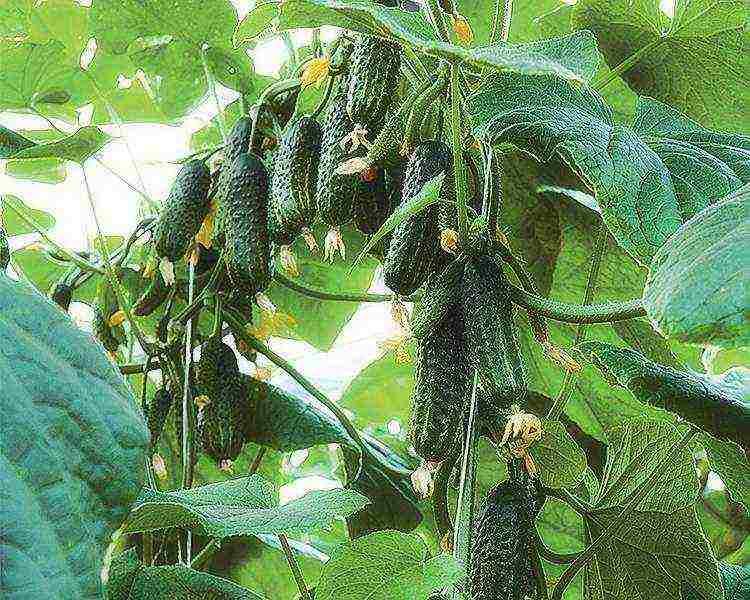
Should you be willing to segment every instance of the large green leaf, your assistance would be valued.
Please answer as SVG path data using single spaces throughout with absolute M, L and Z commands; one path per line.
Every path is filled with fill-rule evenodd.
M 121 524 L 144 481 L 148 431 L 134 399 L 100 347 L 75 327 L 67 316 L 23 284 L 12 281 L 0 274 L 0 379 L 3 383 L 3 431 L 0 437 L 4 506 L 2 521 L 3 576 L 0 585 L 0 595 L 10 600 L 33 597 L 47 600 L 98 599 L 102 594 L 99 570 L 111 535 Z
M 431 558 L 423 541 L 415 536 L 397 532 L 378 532 L 358 539 L 349 543 L 325 565 L 316 590 L 315 600 L 425 600 L 431 591 L 453 584 L 460 576 L 461 570 L 450 556 L 442 554 Z
M 750 185 L 746 185 L 735 194 L 705 209 L 682 226 L 654 256 L 644 294 L 644 306 L 649 317 L 664 335 L 686 343 L 705 344 L 734 348 L 750 345 L 750 279 L 747 275 L 747 267 L 750 262 Z
M 73 134 L 56 141 L 37 145 L 24 149 L 12 155 L 13 160 L 28 160 L 56 158 L 75 162 L 82 164 L 90 157 L 104 147 L 111 138 L 96 126 L 87 126 L 81 128 Z
M 582 518 L 566 504 L 549 496 L 536 520 L 536 527 L 546 546 L 557 553 L 568 554 L 585 550 L 585 538 Z M 567 588 L 562 600 L 579 600 L 583 598 L 582 585 L 582 577 L 580 573 Z M 543 566 L 548 580 L 559 578 L 565 570 L 568 565 L 558 565 L 544 562 Z
M 614 67 L 635 54 L 647 48 L 632 67 L 624 72 L 623 77 L 637 93 L 653 97 L 678 107 L 707 125 L 750 132 L 750 42 L 743 30 L 750 11 L 744 2 L 714 0 L 675 0 L 674 18 L 670 19 L 661 11 L 659 0 L 579 0 L 572 12 L 573 27 L 589 30 L 594 33 L 610 67 Z
M 349 384 L 338 401 L 339 405 L 352 411 L 355 419 L 362 426 L 384 426 L 392 419 L 398 420 L 402 427 L 408 425 L 411 392 L 414 384 L 414 363 L 398 364 L 393 355 L 389 353 L 366 366 Z
M 583 476 L 586 466 L 586 455 L 573 439 L 562 424 L 556 420 L 544 419 L 542 423 L 543 434 L 541 439 L 534 445 L 530 452 L 539 470 L 541 482 L 546 486 L 552 488 L 572 487 L 580 481 Z
M 122 600 L 197 600 L 201 598 L 210 598 L 214 600 L 264 600 L 261 596 L 228 580 L 181 565 L 161 566 L 144 566 L 139 560 L 135 548 L 116 557 L 110 570 L 107 588 L 108 598 Z
M 706 434 L 701 436 L 701 442 L 705 448 L 712 471 L 716 472 L 723 481 L 733 500 L 744 504 L 746 508 L 750 511 L 750 457 L 735 443 L 718 439 L 710 435 Z
M 48 213 L 41 210 L 29 208 L 21 199 L 11 195 L 6 195 L 1 200 L 0 208 L 2 208 L 2 225 L 9 237 L 27 234 L 37 231 L 18 215 L 17 211 L 24 215 L 28 220 L 37 225 L 43 231 L 49 231 L 55 224 L 55 220 L 53 216 Z M 8 208 L 7 204 L 12 204 L 14 208 Z
M 499 44 L 481 47 L 469 48 L 438 41 L 430 24 L 421 12 L 410 12 L 367 1 L 320 0 L 287 0 L 279 5 L 276 24 L 279 31 L 328 25 L 392 38 L 430 55 L 477 66 L 535 74 L 550 73 L 576 80 L 588 80 L 595 72 L 599 62 L 599 56 L 592 36 L 585 31 L 569 37 L 519 44 Z M 262 3 L 256 10 L 261 13 L 256 17 L 253 11 L 241 22 L 233 38 L 238 46 L 258 34 L 258 22 L 266 23 L 269 15 L 269 8 Z
M 603 543 L 599 544 L 593 556 L 584 567 L 584 588 L 587 596 L 608 600 L 626 598 L 647 597 L 656 600 L 680 600 L 683 581 L 693 586 L 708 600 L 722 600 L 722 591 L 717 564 L 698 522 L 693 505 L 697 496 L 698 484 L 692 457 L 685 448 L 667 457 L 666 452 L 680 437 L 679 431 L 672 424 L 636 419 L 609 432 L 610 443 L 602 488 L 595 501 L 594 510 L 585 516 L 588 531 L 595 540 L 610 525 L 614 526 Z M 647 486 L 647 493 L 630 514 L 623 516 L 623 508 L 630 494 L 643 485 Z
M 564 159 L 595 192 L 606 223 L 620 244 L 637 259 L 647 264 L 653 255 L 686 219 L 702 208 L 750 180 L 747 161 L 750 156 L 750 137 L 717 134 L 704 129 L 663 104 L 646 99 L 640 100 L 632 128 L 615 124 L 611 110 L 591 89 L 578 87 L 559 78 L 531 77 L 515 74 L 499 74 L 491 83 L 471 98 L 470 107 L 474 120 L 474 134 L 498 144 L 512 144 L 541 161 L 548 161 L 555 153 Z M 710 175 L 709 171 L 721 168 L 721 176 Z
M 341 489 L 310 492 L 302 497 L 280 506 L 276 492 L 271 484 L 258 475 L 246 477 L 186 490 L 167 492 L 145 490 L 133 508 L 124 526 L 124 531 L 137 532 L 176 527 L 191 529 L 203 535 L 219 538 L 241 535 L 266 534 L 300 535 L 322 528 L 328 527 L 335 518 L 349 516 L 367 505 L 367 499 L 354 491 Z
M 253 66 L 246 53 L 232 50 L 230 39 L 237 20 L 235 10 L 227 0 L 159 0 L 143 3 L 136 0 L 94 2 L 90 16 L 90 33 L 96 37 L 103 52 L 116 55 L 128 55 L 133 67 L 143 69 L 147 79 L 147 90 L 160 110 L 170 119 L 177 119 L 196 106 L 207 93 L 206 68 L 221 82 L 246 92 L 252 81 Z
M 723 378 L 711 378 L 694 373 L 678 370 L 652 362 L 636 351 L 596 341 L 588 341 L 577 346 L 583 355 L 614 385 L 625 387 L 641 402 L 665 409 L 678 415 L 687 421 L 723 439 L 737 442 L 746 447 L 750 446 L 750 371 L 739 369 L 727 372 Z
M 363 293 L 369 288 L 373 277 L 376 261 L 368 258 L 359 262 L 352 271 L 353 260 L 360 253 L 364 243 L 363 236 L 349 227 L 344 227 L 341 232 L 346 246 L 346 260 L 337 260 L 332 264 L 326 262 L 320 252 L 312 253 L 301 238 L 293 244 L 292 249 L 296 253 L 301 275 L 298 281 L 305 286 L 327 291 Z M 280 310 L 292 315 L 296 322 L 289 335 L 306 341 L 321 351 L 328 351 L 340 332 L 357 310 L 358 304 L 351 302 L 324 301 L 304 296 L 281 285 L 273 283 L 267 294 Z M 322 242 L 326 234 L 326 228 L 319 224 L 313 230 L 317 239 Z

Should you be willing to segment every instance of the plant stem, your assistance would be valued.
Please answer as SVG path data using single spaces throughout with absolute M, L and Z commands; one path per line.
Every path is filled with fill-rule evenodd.
M 462 566 L 468 565 L 471 552 L 474 514 L 474 501 L 476 477 L 476 444 L 477 440 L 476 417 L 478 409 L 478 374 L 475 370 L 474 374 L 470 406 L 466 422 L 461 464 L 461 469 L 458 499 L 454 529 L 454 542 L 453 557 Z
M 106 275 L 105 271 L 64 248 L 53 240 L 46 234 L 38 223 L 31 217 L 26 216 L 18 207 L 14 205 L 15 201 L 10 199 L 10 196 L 3 196 L 3 203 L 9 207 L 22 221 L 40 235 L 44 241 L 55 249 L 59 253 L 84 271 L 96 273 L 100 275 Z
M 528 310 L 556 321 L 575 324 L 591 324 L 616 322 L 645 316 L 646 313 L 640 298 L 622 302 L 611 302 L 596 304 L 577 304 L 561 302 L 533 294 L 516 286 L 509 282 L 508 284 L 512 301 Z
M 285 287 L 302 295 L 323 300 L 350 302 L 367 302 L 371 303 L 386 302 L 392 301 L 396 298 L 395 294 L 343 293 L 337 293 L 327 292 L 311 288 L 298 283 L 278 272 L 274 274 L 274 280 Z M 405 301 L 412 301 L 409 297 Z
M 452 65 L 450 81 L 451 105 L 451 144 L 452 148 L 456 198 L 460 239 L 465 243 L 468 237 L 468 212 L 467 208 L 468 196 L 465 166 L 462 148 L 463 144 L 461 126 L 461 100 L 459 76 L 459 69 L 457 65 Z
M 413 68 L 417 77 L 422 81 L 429 79 L 429 72 L 422 62 L 418 54 L 408 45 L 402 46 L 402 51 L 407 61 Z
M 189 317 L 186 325 L 184 351 L 184 369 L 182 385 L 182 452 L 183 456 L 182 475 L 182 488 L 191 488 L 193 476 L 191 450 L 190 413 L 190 374 L 192 359 L 192 344 L 193 338 L 192 317 Z M 193 261 L 189 261 L 188 286 L 188 302 L 191 303 L 194 295 L 194 284 L 195 274 Z
M 214 555 L 215 551 L 219 548 L 220 544 L 219 539 L 215 538 L 210 540 L 192 560 L 191 560 L 189 565 L 191 569 L 198 569 Z
M 582 516 L 587 516 L 592 511 L 592 507 L 576 496 L 564 489 L 558 489 L 544 488 L 545 495 L 555 498 L 564 502 Z
M 438 536 L 440 543 L 444 539 L 445 535 L 453 533 L 453 525 L 448 504 L 448 484 L 456 462 L 461 454 L 461 448 L 457 448 L 440 465 L 434 479 L 434 488 L 432 496 L 432 505 Z
M 97 214 L 94 200 L 86 172 L 85 167 L 81 164 L 81 170 L 90 207 L 97 231 L 100 242 L 101 253 L 106 267 L 105 275 L 109 280 L 117 301 L 118 305 L 123 311 L 133 333 L 144 351 L 148 352 L 150 345 L 133 316 L 130 304 L 122 293 L 121 284 L 110 260 L 109 254 Z
M 554 551 L 545 544 L 538 531 L 538 529 L 535 529 L 535 545 L 539 555 L 546 561 L 556 565 L 570 564 L 577 558 L 579 557 L 580 553 L 561 554 Z
M 438 4 L 438 0 L 426 0 L 426 5 L 430 19 L 436 32 L 441 40 L 446 42 L 449 41 L 449 36 L 442 10 Z
M 660 474 L 661 469 L 670 463 L 675 454 L 683 449 L 697 432 L 697 428 L 690 427 L 686 433 L 677 441 L 673 444 L 658 463 L 652 472 L 625 500 L 623 510 L 604 530 L 570 565 L 562 575 L 555 587 L 552 600 L 561 600 L 567 587 L 579 571 L 594 555 L 602 546 L 612 538 L 643 499 L 651 490 L 654 481 Z
M 644 55 L 660 46 L 666 41 L 667 37 L 659 37 L 642 47 L 615 67 L 608 72 L 601 80 L 592 82 L 591 86 L 594 90 L 601 91 L 619 76 L 626 72 L 639 62 Z
M 311 600 L 304 578 L 304 576 L 289 544 L 287 537 L 283 534 L 279 534 L 278 538 L 281 544 L 288 563 L 291 570 L 300 593 L 301 600 Z
M 234 309 L 227 309 L 224 314 L 226 322 L 232 327 L 236 335 L 251 348 L 255 349 L 259 353 L 265 356 L 288 374 L 307 391 L 330 410 L 337 418 L 364 454 L 369 452 L 359 433 L 340 408 L 319 390 L 287 361 L 273 351 L 259 340 L 247 333 L 242 320 Z
M 536 586 L 541 595 L 540 595 L 539 600 L 549 600 L 549 591 L 547 587 L 547 583 L 543 565 L 540 557 L 539 544 L 531 544 L 528 550 L 531 562 L 532 571 L 536 580 Z
M 594 298 L 600 267 L 608 242 L 608 231 L 603 222 L 600 222 L 589 272 L 584 297 L 584 305 L 589 304 Z M 576 371 L 568 370 L 565 374 L 563 383 L 556 399 L 547 416 L 551 419 L 558 419 L 565 407 L 572 391 L 572 387 L 578 375 Z M 583 341 L 585 335 L 586 325 L 582 323 L 578 326 L 574 342 L 574 346 Z
M 507 42 L 509 38 L 510 29 L 512 16 L 513 0 L 496 0 L 498 5 L 496 12 L 496 16 L 499 17 L 500 28 L 499 33 L 500 41 Z M 493 29 L 491 41 L 495 41 L 495 39 L 497 20 L 493 25 Z M 499 9 L 499 5 L 501 1 L 503 4 L 501 13 Z
M 248 471 L 248 475 L 256 474 L 268 449 L 264 446 L 260 446 L 258 451 Z

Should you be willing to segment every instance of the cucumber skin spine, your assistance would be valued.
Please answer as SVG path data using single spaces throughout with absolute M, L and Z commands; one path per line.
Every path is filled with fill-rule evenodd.
M 268 225 L 268 206 L 269 180 L 267 170 L 260 158 L 256 155 L 249 153 L 239 156 L 231 165 L 228 178 L 226 198 L 222 199 L 221 220 L 224 234 L 225 258 L 230 280 L 242 293 L 252 293 L 262 291 L 269 285 L 271 276 L 270 259 L 271 252 Z
M 211 178 L 207 165 L 201 160 L 191 160 L 183 165 L 177 175 L 157 221 L 154 233 L 154 243 L 158 256 L 177 263 L 185 254 L 191 241 L 198 232 L 202 223 L 210 209 L 209 191 Z
M 284 245 L 292 242 L 299 234 L 304 227 L 313 225 L 317 212 L 316 190 L 322 133 L 320 125 L 313 117 L 303 116 L 289 124 L 282 137 L 275 158 L 271 184 L 271 197 L 269 213 L 273 213 L 268 222 L 274 225 L 271 229 L 273 242 Z

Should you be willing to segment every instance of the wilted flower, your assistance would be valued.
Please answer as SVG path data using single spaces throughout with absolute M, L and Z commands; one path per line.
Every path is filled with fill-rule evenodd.
M 330 59 L 326 57 L 319 58 L 314 58 L 308 62 L 301 76 L 302 87 L 308 87 L 312 85 L 319 84 L 328 74 L 330 63 Z

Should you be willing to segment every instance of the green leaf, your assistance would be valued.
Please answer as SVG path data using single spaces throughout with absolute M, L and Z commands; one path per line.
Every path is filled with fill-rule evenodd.
M 246 437 L 255 443 L 283 451 L 291 451 L 303 449 L 322 444 L 340 443 L 349 446 L 354 446 L 354 442 L 335 416 L 315 399 L 307 399 L 287 392 L 271 384 L 251 380 L 250 384 L 259 388 L 259 393 L 255 394 L 251 422 L 246 423 Z
M 85 161 L 104 147 L 111 138 L 97 127 L 87 126 L 81 128 L 73 134 L 57 141 L 38 145 L 22 150 L 12 156 L 13 159 L 22 160 L 56 158 L 73 161 L 82 165 Z
M 159 109 L 171 120 L 176 120 L 197 106 L 207 93 L 207 83 L 202 53 L 205 46 L 209 71 L 222 82 L 244 91 L 251 80 L 252 65 L 245 52 L 236 52 L 231 48 L 230 37 L 236 23 L 236 13 L 229 0 L 154 0 L 145 4 L 136 0 L 126 0 L 122 2 L 95 3 L 91 9 L 89 23 L 90 33 L 97 39 L 102 52 L 112 55 L 128 55 L 133 67 L 142 69 L 146 75 L 147 89 Z
M 75 72 L 65 61 L 64 45 L 57 41 L 51 41 L 41 44 L 27 42 L 15 45 L 8 41 L 1 41 L 0 46 L 0 53 L 3 57 L 3 68 L 0 74 L 0 110 L 14 110 L 33 107 L 37 98 L 50 92 L 67 88 Z
M 586 456 L 583 450 L 579 447 L 560 422 L 556 420 L 543 419 L 542 424 L 542 437 L 533 447 L 530 452 L 540 472 L 540 480 L 545 486 L 553 488 L 563 488 L 572 487 L 580 481 L 586 468 Z
M 268 35 L 269 33 L 274 31 L 273 23 L 278 14 L 280 1 L 262 1 L 257 3 L 253 9 L 243 20 L 238 23 L 233 35 L 233 42 L 235 46 L 239 46 L 264 34 Z
M 117 530 L 144 482 L 148 431 L 136 403 L 124 381 L 100 347 L 74 325 L 59 309 L 26 286 L 0 274 L 0 337 L 3 343 L 0 378 L 3 383 L 3 433 L 0 437 L 3 489 L 3 576 L 0 585 L 0 596 L 11 598 L 29 596 L 54 600 L 77 598 L 99 598 L 102 594 L 100 576 L 101 562 L 113 533 Z
M 730 128 L 743 127 L 747 132 L 750 119 L 750 44 L 743 30 L 750 11 L 745 3 L 710 0 L 676 0 L 674 7 L 674 18 L 670 19 L 661 11 L 659 0 L 580 0 L 572 11 L 573 27 L 588 30 L 594 33 L 610 67 L 614 67 L 634 54 L 643 52 L 634 66 L 624 72 L 623 78 L 637 93 L 658 99 L 680 108 L 693 117 L 710 126 Z
M 566 504 L 549 496 L 536 520 L 536 527 L 541 537 L 549 548 L 558 553 L 567 554 L 581 551 L 585 549 L 585 539 L 583 522 L 580 516 Z M 583 597 L 582 584 L 582 577 L 580 573 L 571 583 L 563 596 L 563 600 L 579 600 Z M 544 561 L 543 565 L 548 581 L 552 581 L 560 577 L 568 565 L 555 565 Z
M 611 324 L 612 328 L 623 341 L 650 360 L 679 370 L 682 365 L 664 338 L 654 331 L 650 324 L 646 321 L 641 319 L 631 319 Z
M 619 523 L 583 568 L 585 597 L 595 597 L 603 600 L 642 597 L 658 600 L 680 600 L 683 581 L 695 586 L 706 600 L 722 600 L 722 591 L 717 564 L 698 522 L 693 505 L 697 496 L 698 484 L 691 454 L 685 448 L 669 457 L 664 452 L 680 438 L 680 432 L 672 424 L 635 419 L 609 432 L 610 442 L 602 487 L 592 512 L 585 516 L 587 528 L 594 540 L 615 521 Z M 629 515 L 622 516 L 629 493 L 646 484 L 648 492 Z
M 665 409 L 718 437 L 750 447 L 750 396 L 747 392 L 750 373 L 740 369 L 730 371 L 722 378 L 712 378 L 695 373 L 679 371 L 670 367 L 651 362 L 636 351 L 600 342 L 590 341 L 579 344 L 578 349 L 612 384 L 625 387 L 641 402 Z
M 746 166 L 750 151 L 750 138 L 717 134 L 703 129 L 678 113 L 654 101 L 641 100 L 632 128 L 616 125 L 610 108 L 589 88 L 581 88 L 559 78 L 531 77 L 515 74 L 499 74 L 487 87 L 470 98 L 470 109 L 475 119 L 474 134 L 497 144 L 511 144 L 530 154 L 540 161 L 549 161 L 555 153 L 569 164 L 595 193 L 605 222 L 623 248 L 646 265 L 654 254 L 688 217 L 724 195 L 750 180 L 750 171 Z M 709 176 L 709 170 L 721 169 L 721 176 Z
M 279 507 L 277 493 L 271 484 L 258 475 L 246 477 L 186 490 L 167 492 L 145 490 L 135 505 L 123 527 L 124 532 L 142 532 L 174 527 L 187 528 L 205 536 L 219 538 L 241 535 L 270 534 L 302 535 L 329 526 L 334 519 L 348 516 L 361 509 L 367 504 L 367 499 L 355 492 L 341 489 L 309 492 L 304 496 Z
M 16 132 L 1 126 L 0 127 L 0 158 L 7 158 L 16 152 L 34 145 L 33 141 Z
M 358 303 L 326 301 L 307 297 L 274 282 L 266 293 L 280 310 L 292 315 L 297 324 L 288 333 L 280 332 L 276 334 L 300 339 L 309 343 L 317 349 L 326 352 L 331 348 L 339 333 L 357 310 Z M 340 230 L 346 246 L 347 260 L 338 260 L 331 264 L 323 259 L 322 253 L 311 253 L 304 241 L 300 238 L 291 246 L 297 257 L 300 274 L 299 283 L 309 287 L 330 291 L 364 293 L 370 288 L 376 264 L 376 260 L 368 258 L 353 267 L 353 258 L 359 254 L 364 244 L 363 236 L 347 225 Z M 327 228 L 318 224 L 313 230 L 315 236 L 319 241 L 325 237 Z
M 3 208 L 2 213 L 2 225 L 9 237 L 27 234 L 36 232 L 36 230 L 19 217 L 16 211 L 20 212 L 26 217 L 34 223 L 39 226 L 42 231 L 48 231 L 54 227 L 55 223 L 54 217 L 48 213 L 41 210 L 31 208 L 23 202 L 20 198 L 10 195 L 5 195 L 2 199 L 2 204 L 6 206 L 12 204 L 13 209 Z
M 22 249 L 13 252 L 12 259 L 21 271 L 41 294 L 46 295 L 54 283 L 60 279 L 63 274 L 68 270 L 69 265 L 52 260 L 44 251 L 33 249 Z
M 355 420 L 363 427 L 383 426 L 393 419 L 398 420 L 403 428 L 409 421 L 409 408 L 412 389 L 414 385 L 414 363 L 397 364 L 393 355 L 389 353 L 366 366 L 347 386 L 338 402 L 339 405 L 353 412 Z
M 363 256 L 369 251 L 384 237 L 389 233 L 396 229 L 398 225 L 410 217 L 424 210 L 432 204 L 439 201 L 443 182 L 447 174 L 441 173 L 425 183 L 419 193 L 406 201 L 401 203 L 376 232 L 370 238 L 354 262 L 355 266 Z
M 724 483 L 734 501 L 744 504 L 746 509 L 750 510 L 750 457 L 735 443 L 718 439 L 709 435 L 702 435 L 700 440 L 704 447 L 712 470 L 717 473 Z
M 324 26 L 334 26 L 355 31 L 380 35 L 412 46 L 415 50 L 454 62 L 468 63 L 477 67 L 483 67 L 534 74 L 550 73 L 574 80 L 587 81 L 595 72 L 599 62 L 599 56 L 592 36 L 585 31 L 567 37 L 523 44 L 498 44 L 489 46 L 470 48 L 438 41 L 430 24 L 421 12 L 409 12 L 398 9 L 392 9 L 373 2 L 352 2 L 340 0 L 289 0 L 280 4 L 277 25 L 277 31 Z M 251 21 L 248 25 L 241 24 L 234 38 L 235 46 L 249 41 L 244 35 L 257 32 L 256 18 L 251 10 L 245 21 Z M 255 9 L 262 11 L 257 17 L 258 23 L 268 19 L 269 8 L 263 5 Z
M 423 600 L 433 591 L 456 582 L 461 574 L 461 570 L 450 556 L 442 554 L 431 558 L 423 541 L 415 536 L 397 532 L 377 532 L 349 543 L 325 565 L 315 595 L 316 600 Z
M 118 556 L 114 561 L 110 571 L 107 592 L 108 598 L 126 600 L 177 600 L 199 598 L 210 598 L 214 600 L 264 600 L 261 596 L 228 580 L 181 565 L 159 566 L 145 566 L 141 564 L 134 548 Z
M 750 280 L 746 275 L 750 254 L 750 185 L 746 185 L 735 194 L 705 209 L 682 226 L 654 256 L 644 294 L 644 306 L 650 319 L 664 335 L 682 342 L 734 348 L 750 345 Z
M 49 184 L 57 184 L 63 182 L 67 175 L 67 171 L 64 162 L 56 158 L 48 159 L 26 160 L 8 160 L 5 166 L 5 173 L 10 176 L 15 178 Z

